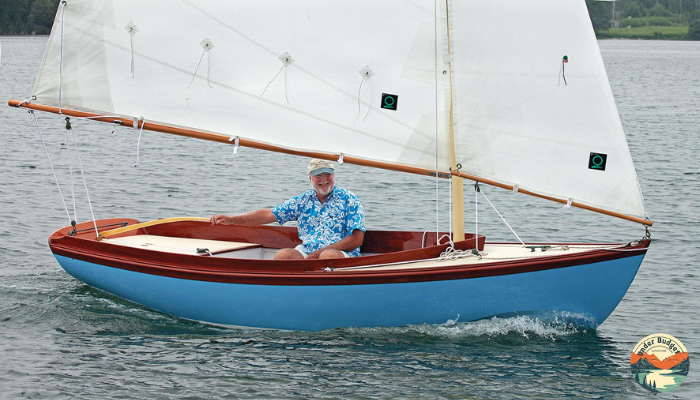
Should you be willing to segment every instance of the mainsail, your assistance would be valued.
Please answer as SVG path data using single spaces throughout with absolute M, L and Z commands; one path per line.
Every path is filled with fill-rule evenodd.
M 533 193 L 630 216 L 645 218 L 641 193 L 591 24 L 583 0 L 480 0 L 458 1 L 409 0 L 353 1 L 206 0 L 198 1 L 70 0 L 60 5 L 35 87 L 36 103 L 131 119 L 225 135 L 300 151 L 340 155 L 363 160 L 448 172 L 454 156 L 466 174 L 508 186 L 516 186 Z M 606 158 L 605 168 L 589 168 L 593 154 Z

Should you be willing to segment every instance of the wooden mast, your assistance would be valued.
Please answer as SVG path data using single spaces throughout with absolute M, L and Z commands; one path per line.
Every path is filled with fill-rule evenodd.
M 449 76 L 450 97 L 449 114 L 449 125 L 450 133 L 449 137 L 450 145 L 451 169 L 452 173 L 451 180 L 452 212 L 453 230 L 453 241 L 461 241 L 465 239 L 464 218 L 464 192 L 463 179 L 460 179 L 459 175 L 454 175 L 454 173 L 459 171 L 456 158 L 456 148 L 454 126 L 453 90 L 452 67 L 452 58 L 450 38 L 450 30 L 449 7 L 448 0 L 445 1 L 446 20 L 447 54 L 449 62 L 448 64 Z

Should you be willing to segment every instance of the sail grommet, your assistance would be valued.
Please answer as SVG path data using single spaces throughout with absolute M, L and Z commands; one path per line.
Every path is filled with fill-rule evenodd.
M 265 93 L 268 88 L 275 80 L 284 69 L 285 71 L 285 80 L 284 84 L 285 94 L 285 98 L 288 105 L 289 103 L 287 94 L 286 79 L 286 67 L 290 65 L 295 61 L 293 57 L 287 52 L 286 52 L 281 55 L 277 58 L 282 62 L 283 65 L 278 72 L 266 86 L 258 99 L 262 99 Z
M 187 88 L 189 88 L 192 84 L 200 66 L 202 61 L 205 54 L 208 54 L 207 75 L 207 83 L 211 89 L 212 87 L 209 80 L 211 61 L 211 55 L 210 51 L 215 47 L 213 43 L 209 38 L 204 38 L 206 39 L 201 40 L 199 44 L 203 49 L 199 62 L 196 68 L 191 81 Z
M 367 65 L 357 72 L 362 76 L 363 80 L 366 80 L 370 78 L 374 75 L 374 73 L 368 65 Z
M 237 136 L 236 136 L 228 139 L 229 142 L 234 142 L 233 155 L 237 154 L 240 143 L 239 137 Z
M 291 55 L 287 52 L 284 53 L 278 57 L 285 67 L 290 65 L 295 61 Z

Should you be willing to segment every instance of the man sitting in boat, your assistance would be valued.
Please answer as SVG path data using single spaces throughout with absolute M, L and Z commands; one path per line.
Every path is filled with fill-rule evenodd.
M 215 215 L 210 218 L 212 225 L 261 225 L 277 221 L 281 225 L 289 221 L 297 221 L 299 238 L 303 243 L 293 248 L 280 249 L 275 255 L 275 259 L 322 259 L 360 256 L 360 247 L 364 239 L 365 225 L 363 208 L 358 198 L 351 192 L 339 187 L 335 183 L 334 165 L 328 160 L 313 159 L 308 166 L 309 179 L 313 189 L 294 197 L 271 209 L 262 209 L 235 216 Z

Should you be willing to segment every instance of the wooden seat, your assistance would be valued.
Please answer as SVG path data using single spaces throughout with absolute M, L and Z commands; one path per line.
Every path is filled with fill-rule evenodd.
M 140 248 L 147 248 L 151 250 L 177 254 L 201 255 L 216 254 L 233 251 L 263 247 L 259 244 L 239 242 L 186 238 L 151 235 L 134 235 L 129 236 L 107 239 L 103 242 L 117 245 Z M 204 252 L 202 249 L 208 249 Z

